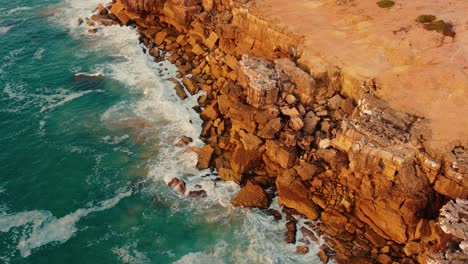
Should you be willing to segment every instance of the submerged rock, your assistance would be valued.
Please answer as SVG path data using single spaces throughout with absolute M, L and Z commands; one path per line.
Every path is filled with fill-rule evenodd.
M 207 194 L 205 190 L 193 190 L 195 191 L 190 191 L 188 195 L 193 198 L 206 198 L 207 196 Z

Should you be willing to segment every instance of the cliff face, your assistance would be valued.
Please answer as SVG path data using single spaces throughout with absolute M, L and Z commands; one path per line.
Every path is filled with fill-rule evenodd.
M 444 240 L 434 220 L 438 217 L 440 208 L 451 198 L 468 199 L 468 155 L 463 137 L 447 151 L 426 151 L 425 144 L 431 133 L 430 120 L 397 109 L 377 95 L 378 87 L 374 79 L 364 78 L 328 63 L 321 57 L 311 56 L 311 50 L 304 50 L 303 37 L 291 31 L 279 28 L 263 17 L 250 11 L 252 3 L 248 1 L 216 0 L 117 0 L 114 14 L 125 24 L 120 17 L 129 17 L 137 23 L 151 54 L 160 60 L 163 51 L 170 51 L 169 60 L 177 65 L 182 75 L 192 74 L 175 88 L 182 99 L 203 89 L 206 94 L 199 99 L 201 116 L 204 122 L 201 136 L 210 147 L 210 151 L 199 150 L 199 168 L 216 168 L 222 179 L 235 181 L 244 186 L 234 205 L 265 207 L 272 188 L 276 188 L 280 203 L 311 219 L 321 218 L 321 230 L 330 236 L 325 239 L 336 252 L 336 260 L 345 262 L 350 259 L 386 263 L 394 261 L 401 263 L 426 262 L 426 251 L 443 246 Z M 257 190 L 267 189 L 270 193 L 262 192 Z

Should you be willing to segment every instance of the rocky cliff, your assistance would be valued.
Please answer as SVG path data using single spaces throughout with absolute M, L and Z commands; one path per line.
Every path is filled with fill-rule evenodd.
M 195 150 L 199 156 L 198 168 L 216 170 L 221 179 L 238 183 L 243 187 L 232 203 L 237 206 L 268 208 L 271 197 L 277 195 L 280 203 L 292 212 L 314 220 L 319 218 L 321 222 L 320 230 L 326 234 L 326 242 L 333 249 L 320 252 L 325 263 L 330 255 L 341 263 L 426 263 L 428 252 L 437 252 L 450 241 L 459 245 L 436 224 L 442 206 L 452 199 L 468 199 L 468 149 L 467 138 L 461 136 L 442 148 L 434 147 L 432 137 L 434 120 L 418 113 L 406 112 L 386 100 L 379 91 L 384 83 L 374 78 L 363 78 L 353 69 L 332 63 L 323 56 L 312 56 L 315 47 L 303 45 L 306 36 L 279 26 L 256 8 L 257 1 L 237 0 L 120 0 L 109 6 L 111 14 L 101 8 L 99 16 L 109 16 L 123 24 L 136 23 L 149 53 L 157 60 L 167 59 L 179 67 L 179 81 L 175 81 L 177 93 L 182 100 L 203 90 L 197 109 L 204 121 L 201 136 L 207 144 L 205 148 Z M 295 221 L 287 221 L 289 231 L 295 233 Z M 288 235 L 288 242 L 294 242 L 293 237 Z

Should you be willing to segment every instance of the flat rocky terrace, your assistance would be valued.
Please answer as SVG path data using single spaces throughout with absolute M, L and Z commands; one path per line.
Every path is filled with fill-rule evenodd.
M 409 113 L 425 119 L 430 132 L 426 137 L 425 147 L 431 152 L 441 154 L 452 150 L 455 145 L 468 145 L 468 20 L 467 15 L 468 5 L 467 1 L 445 0 L 415 0 L 411 1 L 395 0 L 395 5 L 390 8 L 380 8 L 374 0 L 289 0 L 286 5 L 284 0 L 254 0 L 250 11 L 255 15 L 263 18 L 279 29 L 297 34 L 303 38 L 297 49 L 303 52 L 302 57 L 313 55 L 321 58 L 329 64 L 338 66 L 346 73 L 359 80 L 375 79 L 377 89 L 374 93 L 387 102 L 396 110 Z M 454 25 L 455 37 L 446 36 L 436 31 L 428 31 L 416 20 L 419 15 L 432 15 Z M 361 94 L 355 94 L 358 100 Z

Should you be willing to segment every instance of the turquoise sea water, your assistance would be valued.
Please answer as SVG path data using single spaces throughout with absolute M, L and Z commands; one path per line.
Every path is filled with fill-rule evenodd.
M 183 149 L 172 146 L 178 135 L 186 135 L 196 138 L 200 131 L 200 121 L 190 107 L 196 102 L 196 97 L 180 103 L 167 79 L 174 75 L 175 67 L 167 63 L 157 64 L 143 53 L 135 29 L 116 27 L 102 28 L 96 35 L 87 33 L 84 25 L 78 26 L 77 19 L 87 17 L 100 1 L 96 0 L 69 1 L 45 0 L 0 1 L 0 263 L 273 263 L 318 262 L 314 253 L 302 257 L 294 254 L 295 246 L 283 243 L 284 223 L 278 222 L 258 211 L 230 207 L 229 201 L 239 188 L 232 183 L 213 182 L 216 177 L 195 169 L 196 159 L 192 154 L 182 154 Z M 177 196 L 165 184 L 174 177 L 186 179 L 188 191 L 195 188 L 200 183 L 209 195 L 204 200 Z M 194 145 L 201 146 L 201 140 L 195 140 Z

